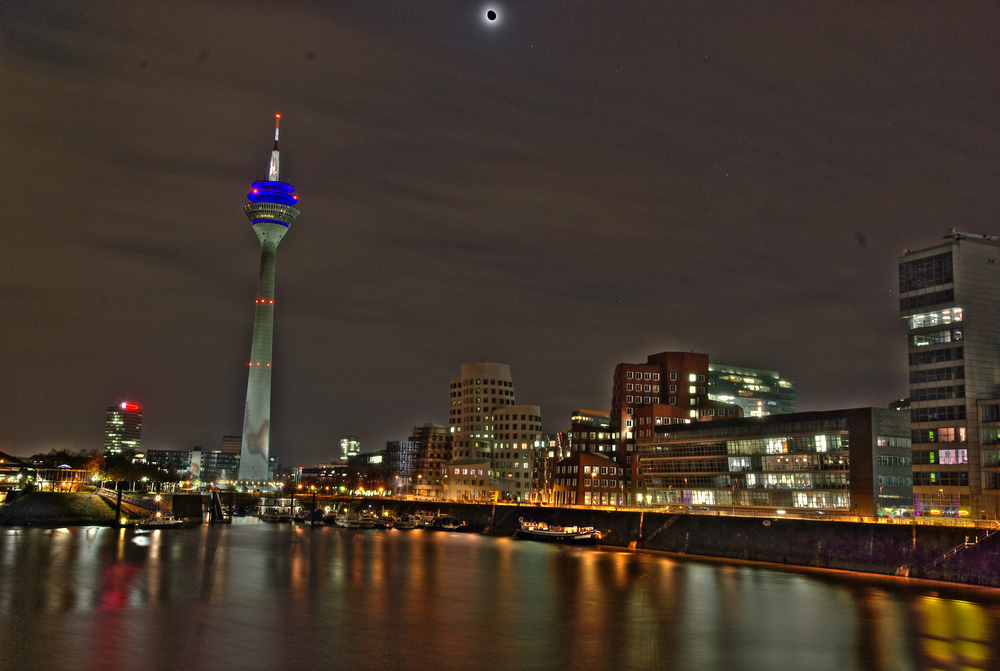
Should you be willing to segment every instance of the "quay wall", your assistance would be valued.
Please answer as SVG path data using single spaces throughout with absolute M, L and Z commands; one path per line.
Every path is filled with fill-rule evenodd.
M 1000 532 L 964 549 L 929 570 L 923 568 L 953 548 L 987 533 L 980 528 L 915 524 L 856 523 L 836 521 L 740 517 L 620 510 L 616 511 L 508 505 L 446 503 L 367 499 L 355 501 L 352 505 L 393 511 L 396 515 L 424 510 L 454 515 L 466 521 L 471 530 L 501 536 L 514 535 L 520 518 L 560 525 L 592 526 L 605 533 L 603 545 L 626 548 L 630 547 L 697 556 L 921 578 L 1000 588 Z

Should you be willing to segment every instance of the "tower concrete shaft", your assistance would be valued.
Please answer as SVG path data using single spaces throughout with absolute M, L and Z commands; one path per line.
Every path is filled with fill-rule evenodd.
M 298 200 L 291 185 L 278 181 L 277 159 L 278 149 L 276 128 L 275 145 L 272 155 L 268 181 L 254 182 L 245 211 L 261 244 L 261 258 L 249 371 L 239 473 L 239 481 L 268 481 L 269 442 L 273 328 L 275 297 L 275 263 L 277 246 L 299 214 L 294 206 Z

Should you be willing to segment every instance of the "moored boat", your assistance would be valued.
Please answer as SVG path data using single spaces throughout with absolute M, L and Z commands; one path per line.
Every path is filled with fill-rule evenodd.
M 361 525 L 361 519 L 357 512 L 352 511 L 348 512 L 344 512 L 337 516 L 335 522 L 336 526 L 344 528 L 359 528 Z
M 171 516 L 164 516 L 159 513 L 148 519 L 139 521 L 135 526 L 140 529 L 160 529 L 181 527 L 185 525 L 184 520 Z
M 592 527 L 570 526 L 561 526 L 549 525 L 544 522 L 531 522 L 519 518 L 520 526 L 516 533 L 522 538 L 550 542 L 574 544 L 596 544 L 602 539 L 602 533 Z
M 417 525 L 417 521 L 414 515 L 403 515 L 394 521 L 394 528 L 402 530 L 413 530 Z
M 436 514 L 426 511 L 419 511 L 413 516 L 416 522 L 416 526 L 422 528 L 433 528 L 433 521 L 436 516 Z
M 387 515 L 382 516 L 377 518 L 375 524 L 376 528 L 387 529 L 393 528 L 395 521 L 392 517 Z
M 377 517 L 371 512 L 366 511 L 360 514 L 359 521 L 359 527 L 366 529 L 373 529 L 376 525 Z
M 455 531 L 464 530 L 466 525 L 464 521 L 456 517 L 449 515 L 436 515 L 431 522 L 430 528 L 438 530 Z

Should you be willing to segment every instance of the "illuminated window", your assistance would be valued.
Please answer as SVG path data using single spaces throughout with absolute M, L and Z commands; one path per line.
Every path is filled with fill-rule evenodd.
M 689 374 L 689 381 L 691 382 L 695 382 L 697 377 L 695 374 Z

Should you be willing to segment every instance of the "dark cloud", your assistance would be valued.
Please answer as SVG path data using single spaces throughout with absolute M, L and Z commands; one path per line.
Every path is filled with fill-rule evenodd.
M 149 447 L 215 446 L 222 434 L 240 432 L 259 248 L 241 210 L 248 184 L 266 171 L 273 113 L 282 112 L 283 175 L 297 187 L 303 214 L 281 245 L 277 266 L 273 450 L 294 464 L 326 460 L 340 434 L 357 433 L 372 450 L 426 421 L 447 422 L 447 384 L 463 362 L 484 358 L 511 364 L 520 400 L 542 405 L 546 431 L 566 429 L 570 407 L 608 408 L 613 364 L 669 349 L 704 351 L 727 362 L 776 370 L 796 381 L 802 410 L 885 403 L 906 393 L 905 346 L 894 297 L 895 261 L 903 249 L 932 244 L 950 225 L 988 233 L 998 210 L 998 9 L 988 4 L 782 4 L 505 2 L 502 25 L 487 29 L 475 3 L 145 3 L 135 6 L 14 2 L 0 16 L 4 71 L 0 117 L 8 159 L 0 168 L 6 194 L 0 295 L 11 314 L 0 331 L 1 403 L 0 450 L 24 453 L 56 446 L 99 447 L 105 406 L 133 396 L 147 406 L 145 433 Z M 35 421 L 40 404 L 54 408 L 43 425 Z

